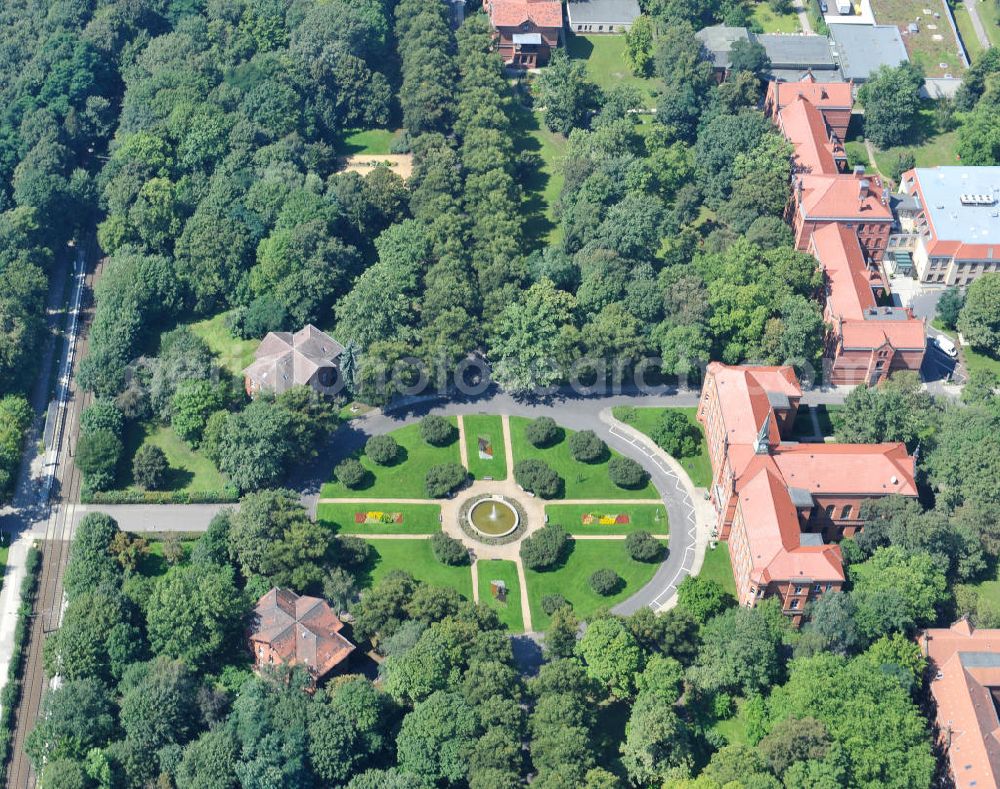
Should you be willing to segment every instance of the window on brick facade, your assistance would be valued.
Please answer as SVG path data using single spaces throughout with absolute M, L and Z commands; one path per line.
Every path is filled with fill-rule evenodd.
M 813 592 L 817 594 L 821 593 L 822 591 L 822 585 L 820 584 L 814 584 L 813 587 Z
M 793 599 L 791 602 L 790 608 L 794 610 L 799 608 L 799 603 L 801 602 L 797 599 Z
M 834 513 L 835 507 L 834 505 L 827 505 L 825 509 L 825 512 L 827 516 L 832 518 Z
M 850 518 L 852 514 L 852 509 L 853 511 L 852 505 L 845 505 L 842 509 L 841 514 L 841 518 Z
M 803 594 L 804 588 L 802 585 L 796 585 L 794 589 L 794 594 L 799 595 Z

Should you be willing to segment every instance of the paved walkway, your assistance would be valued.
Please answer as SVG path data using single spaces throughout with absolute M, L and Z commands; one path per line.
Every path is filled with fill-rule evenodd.
M 464 420 L 462 415 L 458 415 L 457 418 L 459 450 L 461 465 L 468 470 L 469 466 L 468 454 L 466 442 L 466 438 L 464 424 Z
M 964 5 L 968 12 L 977 37 L 983 49 L 989 49 L 992 45 L 977 9 L 977 0 L 965 0 Z
M 811 34 L 814 32 L 808 15 L 804 5 L 805 0 L 793 0 L 793 8 L 797 13 L 801 29 L 804 33 Z

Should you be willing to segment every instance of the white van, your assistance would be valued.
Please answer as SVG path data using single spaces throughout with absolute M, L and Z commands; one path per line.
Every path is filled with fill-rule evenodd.
M 958 352 L 954 343 L 947 337 L 943 335 L 936 336 L 934 341 L 938 348 L 949 357 L 954 358 L 958 357 Z

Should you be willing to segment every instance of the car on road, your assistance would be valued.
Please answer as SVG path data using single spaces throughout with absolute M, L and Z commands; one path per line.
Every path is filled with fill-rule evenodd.
M 957 358 L 958 354 L 957 346 L 947 337 L 943 335 L 937 335 L 934 340 L 935 345 L 944 353 L 951 358 Z

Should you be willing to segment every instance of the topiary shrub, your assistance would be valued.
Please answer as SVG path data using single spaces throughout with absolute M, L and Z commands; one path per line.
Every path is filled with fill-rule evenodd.
M 642 487 L 646 482 L 648 476 L 644 469 L 634 460 L 624 457 L 615 457 L 608 464 L 609 479 L 620 487 L 627 489 L 634 489 Z
M 689 457 L 697 454 L 699 447 L 700 434 L 697 427 L 691 423 L 683 413 L 673 410 L 667 410 L 663 415 L 659 423 L 652 432 L 652 438 L 664 451 L 675 457 Z
M 575 460 L 585 463 L 594 463 L 603 459 L 607 453 L 607 446 L 593 431 L 585 430 L 571 434 L 568 442 L 571 455 Z
M 562 487 L 562 480 L 554 470 L 543 461 L 536 459 L 527 459 L 514 465 L 514 473 L 516 482 L 525 490 L 534 493 L 544 499 L 551 499 L 558 495 Z
M 386 466 L 392 464 L 397 458 L 399 454 L 399 446 L 395 439 L 389 435 L 380 435 L 369 438 L 365 446 L 365 453 L 372 461 L 381 466 Z
M 420 432 L 423 439 L 428 443 L 435 446 L 446 446 L 454 440 L 455 428 L 449 420 L 441 416 L 435 415 L 427 415 L 420 422 Z
M 150 444 L 145 444 L 137 451 L 133 459 L 132 469 L 134 482 L 140 487 L 146 490 L 159 490 L 163 488 L 166 482 L 169 465 L 165 454 L 161 448 Z
M 566 531 L 560 526 L 550 523 L 521 542 L 520 555 L 525 567 L 534 570 L 544 570 L 552 567 L 563 559 L 569 542 L 569 537 Z
M 571 606 L 568 600 L 560 594 L 544 595 L 541 601 L 542 610 L 549 616 L 553 615 L 556 611 L 562 608 Z
M 432 536 L 431 541 L 432 550 L 436 559 L 441 563 L 452 566 L 459 566 L 471 564 L 468 551 L 461 541 L 451 537 L 443 532 L 437 532 Z
M 468 472 L 463 466 L 453 463 L 446 463 L 433 466 L 428 470 L 425 480 L 425 491 L 430 498 L 437 498 L 445 496 L 461 485 L 467 480 Z
M 361 487 L 364 483 L 367 477 L 368 472 L 358 460 L 350 458 L 343 461 L 336 466 L 334 472 L 338 481 L 346 487 L 350 489 L 356 489 Z
M 608 596 L 613 594 L 619 590 L 623 584 L 622 578 L 613 570 L 607 568 L 603 568 L 594 572 L 588 579 L 588 583 L 592 590 L 596 593 L 603 596 Z
M 643 530 L 639 530 L 629 534 L 626 538 L 626 549 L 633 560 L 643 562 L 653 562 L 659 560 L 663 552 L 663 546 L 654 538 L 650 532 Z
M 525 430 L 525 436 L 532 445 L 538 448 L 542 448 L 550 446 L 557 442 L 560 435 L 560 429 L 554 420 L 549 417 L 540 417 L 531 421 Z

